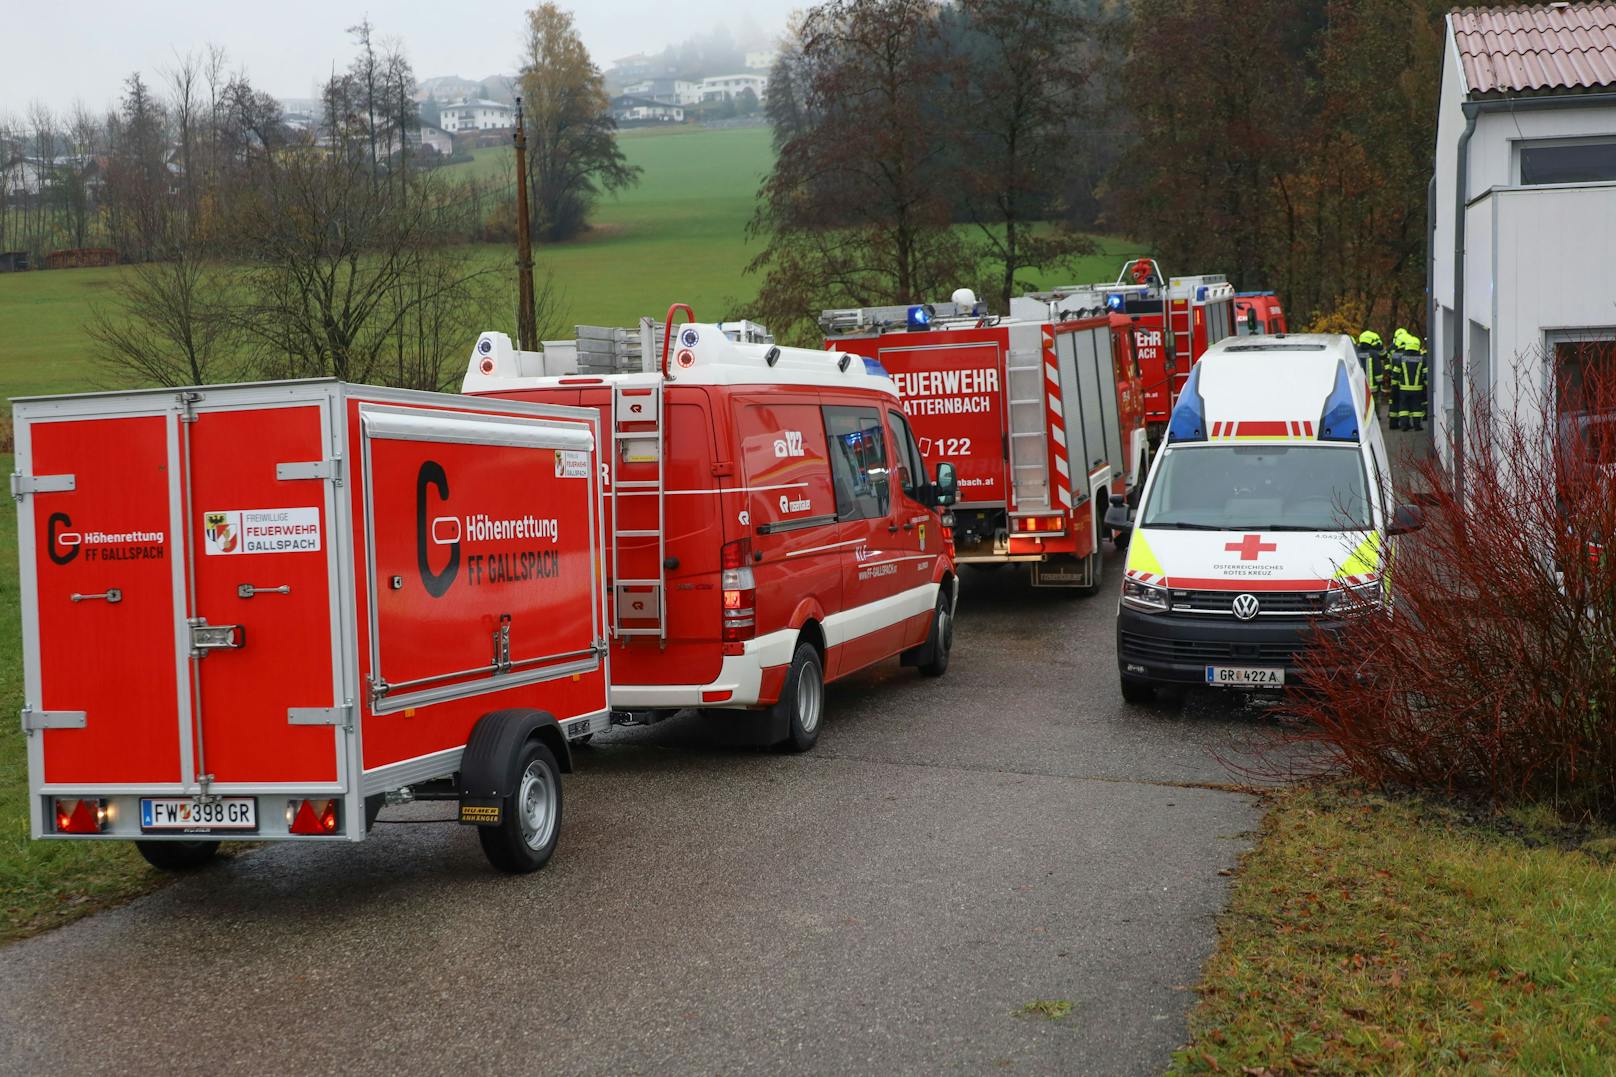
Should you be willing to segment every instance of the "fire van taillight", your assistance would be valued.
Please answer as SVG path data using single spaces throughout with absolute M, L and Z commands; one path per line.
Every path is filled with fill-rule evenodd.
M 328 835 L 336 832 L 339 824 L 337 802 L 331 799 L 317 800 L 289 800 L 287 808 L 288 833 L 302 835 Z
M 722 580 L 722 624 L 721 641 L 727 644 L 740 643 L 755 637 L 755 581 L 751 563 L 753 558 L 750 538 L 724 544 L 721 558 Z
M 55 798 L 54 803 L 56 833 L 93 834 L 104 831 L 109 820 L 109 806 L 105 800 L 82 798 Z

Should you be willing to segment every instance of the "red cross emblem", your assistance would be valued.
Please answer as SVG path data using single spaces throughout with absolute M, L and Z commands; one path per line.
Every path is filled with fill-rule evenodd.
M 1258 559 L 1260 553 L 1278 550 L 1276 543 L 1262 543 L 1260 535 L 1246 535 L 1241 542 L 1225 544 L 1225 549 L 1229 552 L 1238 552 L 1242 561 L 1253 561 Z

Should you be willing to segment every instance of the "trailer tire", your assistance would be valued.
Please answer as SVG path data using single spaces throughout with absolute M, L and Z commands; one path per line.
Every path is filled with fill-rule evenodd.
M 196 840 L 192 841 L 138 841 L 134 843 L 141 856 L 153 867 L 163 871 L 180 872 L 195 870 L 210 862 L 216 855 L 221 842 L 214 840 Z
M 536 737 L 523 742 L 513 760 L 509 793 L 503 799 L 500 823 L 496 826 L 478 826 L 477 831 L 485 856 L 495 868 L 510 874 L 526 874 L 542 868 L 553 853 L 558 840 L 562 813 L 562 795 L 560 769 L 550 748 Z
M 822 662 L 818 650 L 809 642 L 799 642 L 787 674 L 779 700 L 771 709 L 776 719 L 784 719 L 787 726 L 787 737 L 782 743 L 784 750 L 795 753 L 806 752 L 814 747 L 822 724 L 825 694 Z

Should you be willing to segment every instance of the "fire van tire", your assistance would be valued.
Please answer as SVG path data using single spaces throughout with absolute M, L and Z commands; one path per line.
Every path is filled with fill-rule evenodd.
M 499 826 L 477 826 L 478 836 L 485 856 L 495 868 L 510 874 L 525 874 L 538 870 L 551 858 L 558 840 L 563 806 L 560 769 L 549 747 L 535 738 L 524 741 L 514 761 L 509 793 L 504 798 Z
M 928 659 L 917 666 L 923 677 L 942 677 L 948 670 L 954 630 L 951 599 L 948 588 L 944 586 L 940 591 L 928 645 L 929 649 Z
M 781 746 L 788 752 L 799 753 L 812 749 L 817 741 L 823 717 L 824 697 L 824 683 L 821 659 L 815 647 L 808 642 L 799 642 L 788 671 L 779 701 L 774 705 L 775 717 L 786 719 L 787 736 Z
M 134 843 L 139 853 L 152 866 L 163 871 L 180 872 L 194 870 L 210 862 L 216 855 L 221 842 L 206 840 L 187 841 L 138 841 Z

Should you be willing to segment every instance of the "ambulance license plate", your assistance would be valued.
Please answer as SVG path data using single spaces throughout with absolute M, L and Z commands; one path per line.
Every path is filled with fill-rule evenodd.
M 141 803 L 141 831 L 177 831 L 194 833 L 220 831 L 252 831 L 257 829 L 256 799 L 248 797 L 227 797 L 204 800 L 193 798 L 142 798 Z
M 1214 686 L 1237 687 L 1274 687 L 1283 686 L 1285 682 L 1284 670 L 1279 668 L 1206 666 L 1206 684 Z

